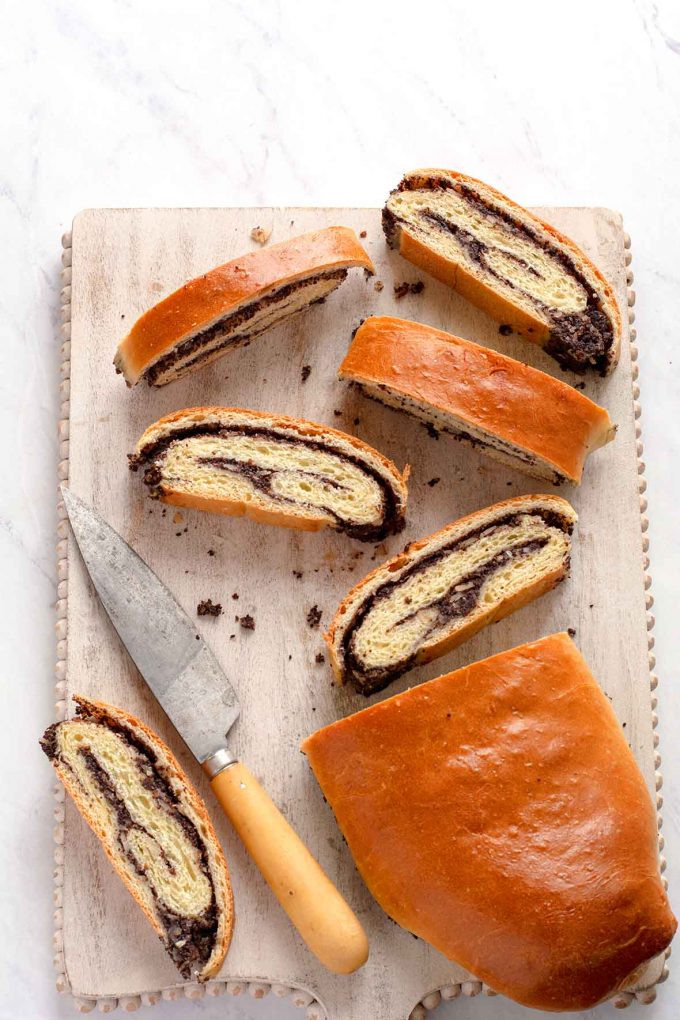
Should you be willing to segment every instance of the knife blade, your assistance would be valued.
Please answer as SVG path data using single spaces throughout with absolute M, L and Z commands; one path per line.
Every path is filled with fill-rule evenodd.
M 141 675 L 210 780 L 214 793 L 270 887 L 307 945 L 325 966 L 337 973 L 349 973 L 362 966 L 368 956 L 368 942 L 357 917 L 256 779 L 229 750 L 226 736 L 238 717 L 240 708 L 236 691 L 196 628 L 167 587 L 122 537 L 93 508 L 62 486 L 64 503 L 74 536 L 93 585 L 113 625 Z

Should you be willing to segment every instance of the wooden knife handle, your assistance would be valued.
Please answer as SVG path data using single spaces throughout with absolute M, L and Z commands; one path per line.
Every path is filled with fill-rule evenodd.
M 244 764 L 237 762 L 220 772 L 211 782 L 214 793 L 252 858 L 295 927 L 313 954 L 332 972 L 348 975 L 363 965 L 368 957 L 369 948 L 366 934 L 354 913 L 266 792 Z

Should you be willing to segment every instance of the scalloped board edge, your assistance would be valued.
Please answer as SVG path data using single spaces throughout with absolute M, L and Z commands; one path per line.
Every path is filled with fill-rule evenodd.
M 60 784 L 55 787 L 54 872 L 54 959 L 57 992 L 71 994 L 75 1011 L 84 1014 L 97 1010 L 104 1014 L 119 1009 L 125 1012 L 136 1012 L 140 1007 L 183 998 L 194 1000 L 226 994 L 233 996 L 248 995 L 258 1000 L 271 993 L 280 998 L 289 997 L 294 1005 L 306 1010 L 307 1020 L 324 1020 L 327 1013 L 309 990 L 269 982 L 253 976 L 229 981 L 212 980 L 205 984 L 185 983 L 136 995 L 113 997 L 85 997 L 72 993 L 65 967 L 62 932 L 62 896 L 64 849 L 64 789 Z M 662 780 L 655 692 L 658 682 L 655 668 L 651 583 L 649 572 L 649 549 L 646 489 L 640 421 L 641 416 L 638 357 L 635 322 L 631 242 L 625 234 L 625 261 L 627 268 L 627 300 L 630 331 L 635 429 L 641 516 L 641 539 L 646 597 L 652 724 L 654 730 L 656 803 L 659 830 L 662 826 Z M 71 233 L 62 237 L 60 339 L 60 394 L 58 483 L 68 482 L 69 462 L 71 287 Z M 65 510 L 58 490 L 57 562 L 55 718 L 59 721 L 66 717 L 67 600 L 68 596 L 68 530 Z M 468 980 L 436 988 L 423 997 L 410 1014 L 409 1020 L 422 1020 L 443 1001 L 449 1001 L 461 996 L 474 997 L 480 994 L 491 996 L 498 994 L 481 981 Z M 625 1008 L 633 1002 L 650 1005 L 656 999 L 656 985 L 668 978 L 668 966 L 664 964 L 656 983 L 620 992 L 609 1001 L 617 1008 Z M 664 836 L 659 832 L 659 852 L 664 850 Z M 665 872 L 666 860 L 660 855 L 660 871 Z M 661 877 L 666 888 L 668 879 Z

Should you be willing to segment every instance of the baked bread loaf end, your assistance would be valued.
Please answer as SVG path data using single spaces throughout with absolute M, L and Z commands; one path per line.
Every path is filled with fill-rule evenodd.
M 100 839 L 106 855 L 150 922 L 183 977 L 202 981 L 218 973 L 230 944 L 234 920 L 233 899 L 226 861 L 204 804 L 168 747 L 140 721 L 116 708 L 77 696 L 77 717 L 48 727 L 40 743 L 86 822 Z
M 552 495 L 530 495 L 513 498 L 476 512 L 413 544 L 369 574 L 344 598 L 325 637 L 334 674 L 340 684 L 349 683 L 366 696 L 380 690 L 414 666 L 433 660 L 458 646 L 487 625 L 505 617 L 555 587 L 566 576 L 570 561 L 570 536 L 578 516 L 567 501 Z
M 244 409 L 206 407 L 181 410 L 160 420 L 146 430 L 130 458 L 131 469 L 144 468 L 143 479 L 152 497 L 167 503 L 233 516 L 246 516 L 259 522 L 308 531 L 329 527 L 364 541 L 377 541 L 404 528 L 408 466 L 402 475 L 393 463 L 361 440 L 321 424 Z
M 481 181 L 450 170 L 422 169 L 406 174 L 396 190 L 390 194 L 382 214 L 387 243 L 410 261 L 418 265 L 525 338 L 540 345 L 564 367 L 581 373 L 590 368 L 606 376 L 618 363 L 621 335 L 621 315 L 611 286 L 584 252 L 556 229 Z
M 612 708 L 569 636 L 556 634 L 485 659 L 407 691 L 324 728 L 307 739 L 302 746 L 366 884 L 387 915 L 500 992 L 531 1008 L 556 1011 L 587 1010 L 638 980 L 645 964 L 667 948 L 677 927 L 659 876 L 656 815 L 648 790 Z
M 374 266 L 351 228 L 329 227 L 242 256 L 187 283 L 142 315 L 119 345 L 113 362 L 118 372 L 123 374 L 129 387 L 144 379 L 153 386 L 165 385 L 241 346 L 245 346 L 266 330 L 302 310 L 322 301 L 342 283 L 350 267 L 360 267 L 372 274 Z

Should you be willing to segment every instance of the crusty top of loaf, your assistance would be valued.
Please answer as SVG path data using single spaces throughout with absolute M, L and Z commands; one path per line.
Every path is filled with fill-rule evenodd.
M 567 384 L 546 374 L 487 348 L 426 325 L 396 317 L 369 317 L 359 328 L 340 368 L 340 376 L 367 383 L 382 384 L 420 403 L 427 404 L 478 426 L 525 450 L 535 453 L 572 480 L 579 481 L 587 454 L 613 438 L 614 429 L 607 411 Z
M 500 992 L 530 1007 L 553 1010 L 585 1010 L 623 986 L 629 976 L 668 945 L 676 928 L 658 873 L 656 817 L 647 789 L 612 708 L 570 638 L 562 632 L 499 654 L 402 693 L 316 732 L 302 744 L 364 879 L 380 904 L 399 924 L 420 936 Z
M 374 266 L 351 228 L 336 226 L 311 232 L 266 248 L 247 253 L 188 282 L 143 314 L 119 345 L 116 362 L 129 382 L 135 382 L 152 363 L 183 339 L 247 302 L 314 272 L 359 265 L 374 273 Z

